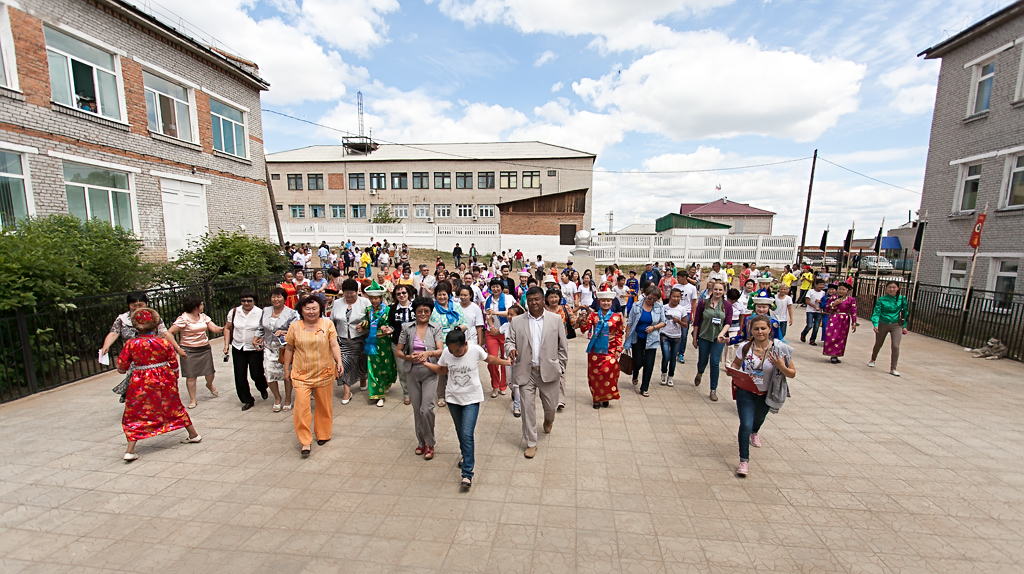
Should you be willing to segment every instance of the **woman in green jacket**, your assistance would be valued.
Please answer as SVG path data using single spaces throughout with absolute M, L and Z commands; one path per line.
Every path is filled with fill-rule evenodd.
M 908 312 L 908 305 L 906 297 L 900 294 L 900 285 L 894 281 L 886 283 L 885 294 L 876 301 L 872 316 L 872 321 L 875 334 L 875 341 L 870 361 L 867 366 L 873 367 L 887 334 L 891 335 L 891 351 L 890 374 L 897 377 L 901 374 L 896 370 L 899 357 L 899 347 L 902 336 L 908 333 L 906 329 Z

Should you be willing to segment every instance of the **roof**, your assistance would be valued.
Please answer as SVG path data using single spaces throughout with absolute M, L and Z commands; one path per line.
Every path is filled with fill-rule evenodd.
M 645 224 L 635 223 L 627 226 L 615 232 L 615 234 L 656 234 L 655 224 Z
M 378 149 L 368 154 L 345 154 L 343 145 L 326 145 L 312 146 L 266 155 L 266 161 L 273 163 L 324 162 L 399 161 L 448 160 L 485 160 L 579 158 L 596 160 L 595 154 L 537 141 L 520 142 L 439 143 L 395 144 L 380 144 Z
M 728 216 L 747 215 L 774 216 L 775 212 L 765 210 L 753 207 L 747 204 L 730 201 L 724 197 L 707 203 L 687 203 L 681 204 L 679 213 L 682 215 L 697 216 Z
M 881 239 L 881 250 L 901 250 L 902 248 L 901 243 L 899 237 L 893 236 L 883 236 Z
M 932 59 L 939 58 L 953 50 L 973 40 L 994 30 L 1009 21 L 1024 15 L 1024 0 L 1019 0 L 972 25 L 958 33 L 919 53 L 918 57 L 924 55 L 925 59 Z
M 660 233 L 669 229 L 730 229 L 730 225 L 709 221 L 685 215 L 670 213 L 661 217 L 656 220 L 656 231 Z

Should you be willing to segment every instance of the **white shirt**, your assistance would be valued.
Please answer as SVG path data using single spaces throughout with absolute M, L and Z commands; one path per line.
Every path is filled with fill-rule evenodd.
M 580 294 L 580 301 L 581 305 L 589 307 L 593 302 L 594 298 L 593 289 L 584 286 L 580 286 L 578 290 Z
M 302 267 L 306 266 L 307 259 L 304 254 L 300 252 L 296 252 L 293 256 L 292 259 L 296 266 Z
M 372 305 L 366 297 L 358 297 L 354 304 L 349 305 L 343 298 L 336 299 L 332 306 L 331 320 L 334 322 L 339 338 L 356 338 L 368 335 L 366 331 L 357 331 L 357 327 L 366 318 L 366 310 Z
M 387 251 L 382 251 L 378 257 L 378 266 L 390 265 L 390 257 Z
M 486 306 L 487 297 L 490 297 L 490 307 L 488 308 L 498 312 L 500 306 L 499 299 L 489 292 L 484 298 L 484 303 Z M 506 312 L 511 307 L 516 304 L 515 298 L 510 295 L 504 293 L 500 296 L 504 299 L 504 304 Z
M 475 283 L 469 284 L 473 290 L 474 294 L 474 301 L 477 305 L 484 306 L 485 300 L 484 291 Z
M 445 346 L 437 365 L 448 368 L 447 383 L 445 394 L 445 402 L 463 406 L 483 402 L 484 398 L 483 388 L 479 376 L 479 362 L 487 359 L 487 352 L 477 344 L 469 344 L 464 355 L 456 358 Z
M 615 294 L 621 306 L 627 306 L 630 290 L 627 286 L 620 287 L 616 285 L 612 290 Z
M 232 339 L 231 346 L 238 350 L 251 351 L 256 350 L 253 341 L 256 331 L 260 324 L 260 320 L 262 313 L 262 309 L 254 306 L 247 315 L 240 305 L 228 314 L 228 320 L 233 324 Z
M 479 344 L 477 327 L 484 327 L 484 319 L 483 314 L 479 306 L 472 303 L 468 306 L 462 306 L 460 300 L 460 306 L 465 317 L 467 328 L 465 332 L 467 341 L 473 344 Z
M 708 280 L 715 279 L 722 282 L 728 282 L 728 274 L 723 270 L 718 271 L 711 271 L 708 276 Z
M 692 311 L 693 300 L 696 299 L 698 294 L 696 286 L 687 282 L 688 283 L 678 283 L 673 286 L 673 290 L 677 290 L 681 292 L 681 297 L 680 306 L 684 308 L 685 312 L 688 314 Z
M 826 293 L 823 291 L 813 289 L 807 293 L 806 298 L 808 308 L 808 312 L 820 312 L 821 301 L 824 297 Z
M 661 331 L 661 336 L 675 339 L 681 337 L 683 328 L 671 319 L 675 318 L 682 319 L 688 315 L 688 310 L 684 309 L 683 305 L 680 304 L 674 307 L 667 305 L 663 306 L 663 310 L 666 317 L 666 325 Z
M 544 317 L 544 313 L 539 317 L 535 317 L 529 313 L 529 321 L 532 351 L 531 366 L 540 366 L 540 360 Z
M 771 316 L 780 322 L 788 322 L 790 318 L 790 314 L 789 310 L 793 303 L 792 298 L 788 295 L 783 298 L 775 297 L 776 309 L 771 312 Z

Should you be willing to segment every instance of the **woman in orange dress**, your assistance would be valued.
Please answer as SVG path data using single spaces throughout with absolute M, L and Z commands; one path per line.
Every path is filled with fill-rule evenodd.
M 177 374 L 178 366 L 177 354 L 171 343 L 155 334 L 161 323 L 158 313 L 152 309 L 144 307 L 131 312 L 130 320 L 139 334 L 125 343 L 117 361 L 117 370 L 123 374 L 131 371 L 125 401 L 125 408 L 122 424 L 128 443 L 124 459 L 126 463 L 139 459 L 135 451 L 137 441 L 183 428 L 187 429 L 188 435 L 181 443 L 199 443 L 202 439 L 196 431 L 180 399 Z
M 285 306 L 294 310 L 298 300 L 297 293 L 297 287 L 294 281 L 294 275 L 290 272 L 286 272 L 284 278 L 284 280 L 280 286 L 286 293 Z
M 625 326 L 621 313 L 614 313 L 611 309 L 615 293 L 611 291 L 600 291 L 595 295 L 599 303 L 599 311 L 591 313 L 580 321 L 579 328 L 584 331 L 593 327 L 590 341 L 587 348 L 588 358 L 588 384 L 592 393 L 594 409 L 609 406 L 611 400 L 616 400 L 620 398 L 617 385 L 620 374 L 619 357 L 623 350 L 623 340 Z

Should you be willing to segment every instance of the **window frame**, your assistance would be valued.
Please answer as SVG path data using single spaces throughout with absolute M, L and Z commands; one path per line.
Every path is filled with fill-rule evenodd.
M 287 185 L 287 189 L 293 191 L 303 191 L 304 181 L 303 174 L 286 174 Z M 297 181 L 297 187 L 292 183 Z
M 470 218 L 474 216 L 474 208 L 473 204 L 456 204 L 455 208 L 456 216 L 460 218 Z
M 499 177 L 499 189 L 518 189 L 517 181 L 518 177 L 518 171 L 501 171 Z
M 482 218 L 494 218 L 497 210 L 495 204 L 481 204 L 477 206 L 478 212 L 478 216 Z
M 355 219 L 368 219 L 367 212 L 367 204 L 350 204 L 349 207 L 350 218 Z
M 532 171 L 522 171 L 521 189 L 541 189 L 540 171 L 536 170 Z M 527 182 L 529 177 L 529 183 Z
M 22 146 L 17 146 L 0 143 L 0 152 L 10 154 L 17 157 L 21 167 L 21 174 L 16 174 L 4 172 L 0 172 L 0 177 L 6 177 L 21 180 L 26 208 L 26 217 L 34 217 L 36 214 L 31 188 L 31 181 L 29 171 L 29 162 L 27 161 L 26 152 L 18 151 L 13 148 Z M 6 227 L 0 218 L 0 231 Z
M 346 204 L 328 204 L 331 211 L 331 219 L 343 219 L 347 218 Z
M 455 179 L 456 189 L 473 189 L 474 172 L 456 172 Z
M 69 202 L 67 189 L 69 185 L 83 188 L 85 196 L 86 220 L 91 220 L 95 218 L 90 198 L 89 190 L 93 189 L 105 191 L 107 195 L 109 222 L 111 226 L 115 228 L 113 192 L 124 193 L 128 195 L 128 208 L 132 226 L 132 230 L 126 230 L 137 236 L 141 236 L 137 207 L 135 174 L 137 173 L 133 168 L 125 169 L 125 167 L 86 158 L 74 158 L 62 157 L 60 176 L 64 189 L 64 197 L 68 207 L 68 214 L 72 215 Z M 126 177 L 126 189 L 67 181 L 64 172 L 65 163 L 123 173 Z
M 323 191 L 325 188 L 324 173 L 307 173 L 306 176 L 307 189 L 311 191 Z M 315 188 L 314 186 L 314 181 L 318 182 Z
M 995 66 L 995 56 L 992 56 L 972 65 L 972 70 L 970 90 L 967 113 L 967 117 L 985 114 L 991 110 L 994 84 Z M 981 83 L 985 81 L 989 81 L 988 102 L 988 107 L 982 110 L 977 110 L 979 90 Z M 984 68 L 989 65 L 993 66 L 992 72 L 988 74 L 983 73 Z
M 306 206 L 303 204 L 289 204 L 290 215 L 292 219 L 306 219 L 305 210 Z
M 248 122 L 249 124 L 249 110 L 246 108 L 214 94 L 206 90 L 205 92 L 209 96 L 210 100 L 240 112 L 242 116 L 242 122 L 239 124 L 234 120 L 220 115 L 213 111 L 212 104 L 210 109 L 211 119 L 211 134 L 212 132 L 212 121 L 214 117 L 221 118 L 221 133 L 223 134 L 223 121 L 241 125 L 244 144 L 241 148 L 245 151 L 245 155 L 241 155 L 216 148 L 216 142 L 214 141 L 214 150 L 231 156 L 246 159 L 250 159 Z M 234 148 L 238 150 L 237 140 Z M 223 135 L 222 136 L 222 147 L 223 145 Z
M 959 174 L 957 180 L 957 187 L 954 194 L 954 201 L 951 214 L 967 214 L 974 213 L 977 208 L 977 197 L 980 192 L 980 188 L 981 178 L 984 171 L 982 162 L 969 163 L 959 165 Z M 970 181 L 974 180 L 978 181 L 978 187 L 975 193 L 975 207 L 970 209 L 962 209 L 965 186 Z M 979 173 L 971 176 L 970 171 L 974 167 L 979 168 Z
M 408 189 L 409 182 L 408 179 L 408 172 L 391 172 L 391 189 Z M 396 186 L 396 182 L 400 183 Z
M 350 172 L 348 175 L 348 184 L 350 190 L 366 190 L 366 178 L 365 173 L 359 172 Z
M 485 172 L 477 172 L 477 189 L 495 189 L 496 180 L 494 171 L 489 171 Z
M 451 218 L 451 204 L 434 204 L 434 217 L 439 218 Z
M 387 190 L 387 174 L 383 172 L 374 172 L 369 174 L 369 189 L 374 190 Z
M 430 172 L 412 172 L 412 189 L 430 189 Z
M 310 214 L 310 218 L 317 219 L 326 219 L 326 204 L 310 204 L 309 207 Z M 320 215 L 316 215 L 319 211 Z
M 1024 154 L 1017 154 L 1007 157 L 1004 178 L 1005 184 L 1000 194 L 999 209 L 1024 209 L 1024 191 L 1023 189 L 1018 203 L 1009 203 L 1013 196 L 1013 182 L 1015 174 L 1019 174 L 1021 178 L 1021 185 L 1024 189 Z
M 451 189 L 452 182 L 451 179 L 451 172 L 433 172 L 433 189 Z
M 167 97 L 176 102 L 182 102 L 187 106 L 189 115 L 189 127 L 193 139 L 186 139 L 173 135 L 167 134 L 162 131 L 156 131 L 147 125 L 150 132 L 177 139 L 185 142 L 199 144 L 198 129 L 198 120 L 194 86 L 184 83 L 180 80 L 147 65 L 143 65 L 143 78 L 144 96 L 146 101 L 148 122 L 149 93 L 153 93 L 155 98 L 162 96 Z M 156 91 L 155 89 L 145 85 L 145 74 L 150 75 L 177 86 L 184 90 L 187 100 L 181 100 L 171 95 Z M 157 104 L 156 108 L 157 124 L 158 129 L 162 126 L 161 117 L 161 107 L 156 99 Z
M 392 216 L 398 218 L 405 219 L 409 217 L 409 204 L 391 204 L 391 210 Z
M 990 260 L 987 290 L 992 292 L 991 295 L 997 308 L 1001 310 L 1007 310 L 1013 307 L 1013 298 L 1016 293 L 1016 283 L 1020 270 L 1020 264 L 1021 260 L 1016 258 L 994 258 Z M 999 280 L 1004 278 L 1009 278 L 1013 285 L 1013 289 L 1009 291 L 999 291 L 998 286 Z M 1005 263 L 1010 263 L 1014 265 L 1015 271 L 1003 271 L 1001 266 Z
M 50 76 L 49 51 L 61 56 L 67 59 L 66 67 L 68 74 L 67 78 L 72 100 L 77 97 L 75 93 L 74 78 L 71 63 L 72 59 L 93 68 L 93 80 L 95 93 L 98 97 L 96 101 L 97 111 L 82 109 L 74 100 L 70 105 L 54 99 L 52 81 L 50 97 L 51 102 L 61 106 L 123 124 L 127 123 L 127 115 L 122 68 L 120 58 L 125 55 L 123 51 L 118 50 L 83 33 L 63 25 L 57 26 L 51 26 L 44 24 L 44 27 L 101 51 L 111 56 L 113 69 L 108 69 L 92 63 L 58 48 L 51 47 L 46 41 L 44 32 L 44 47 L 47 58 L 47 78 L 50 82 Z M 100 90 L 96 69 L 100 69 L 114 76 L 118 113 L 117 117 L 108 116 L 101 113 Z
M 426 219 L 430 217 L 430 204 L 413 204 L 413 217 L 419 219 Z
M 10 5 L 5 2 L 0 3 L 0 63 L 3 67 L 4 79 L 3 87 L 15 91 L 20 92 L 20 86 L 17 67 L 17 56 L 10 21 L 8 9 Z M 23 171 L 25 162 L 23 160 Z

